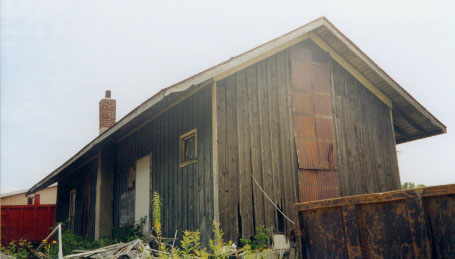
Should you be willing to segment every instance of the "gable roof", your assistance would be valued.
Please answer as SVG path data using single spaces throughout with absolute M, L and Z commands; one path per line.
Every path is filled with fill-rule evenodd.
M 43 188 L 57 180 L 60 173 L 72 164 L 94 150 L 99 146 L 113 140 L 117 136 L 138 125 L 138 118 L 164 106 L 159 104 L 169 98 L 174 98 L 197 85 L 206 84 L 210 81 L 220 79 L 245 67 L 258 62 L 282 50 L 306 39 L 310 39 L 316 42 L 320 47 L 329 52 L 336 61 L 344 63 L 357 79 L 385 103 L 393 108 L 393 117 L 397 143 L 401 143 L 444 133 L 446 132 L 446 126 L 436 118 L 417 101 L 333 25 L 325 17 L 321 17 L 286 34 L 265 43 L 257 47 L 225 61 L 162 90 L 138 106 L 107 130 L 94 139 L 67 161 L 32 187 L 28 192 L 31 193 Z

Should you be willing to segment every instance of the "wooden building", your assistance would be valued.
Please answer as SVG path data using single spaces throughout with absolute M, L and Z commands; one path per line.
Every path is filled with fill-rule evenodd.
M 387 191 L 399 188 L 400 184 L 396 150 L 396 144 L 444 133 L 447 128 L 431 114 L 339 31 L 326 18 L 320 18 L 297 29 L 162 90 L 129 113 L 119 121 L 115 122 L 115 103 L 108 93 L 100 104 L 102 133 L 71 158 L 28 191 L 32 193 L 58 181 L 57 216 L 58 221 L 67 221 L 76 233 L 95 238 L 110 235 L 112 228 L 132 224 L 143 217 L 150 218 L 150 197 L 153 192 L 159 192 L 163 202 L 162 217 L 165 236 L 173 236 L 175 230 L 200 230 L 204 239 L 209 238 L 212 221 L 219 221 L 228 239 L 235 240 L 253 235 L 257 227 L 264 226 L 292 237 L 298 230 L 294 203 L 347 195 Z

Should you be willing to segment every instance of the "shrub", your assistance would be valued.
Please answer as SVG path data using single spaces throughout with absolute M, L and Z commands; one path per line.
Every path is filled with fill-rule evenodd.
M 143 232 L 143 228 L 145 224 L 145 218 L 142 218 L 139 223 L 133 225 L 113 228 L 112 233 L 112 237 L 113 241 L 120 242 L 128 242 L 137 239 L 143 239 L 144 237 Z
M 18 241 L 11 241 L 6 247 L 0 246 L 0 252 L 4 253 L 4 254 L 12 256 L 17 258 L 20 259 L 34 258 L 33 254 L 32 254 L 31 250 L 33 246 L 30 241 L 24 240 L 20 240 Z
M 271 239 L 272 231 L 262 226 L 256 229 L 256 234 L 252 237 L 251 241 L 250 239 L 243 239 L 245 238 L 240 239 L 240 242 L 243 247 L 246 247 L 246 250 L 261 251 L 266 249 L 270 247 L 271 243 Z

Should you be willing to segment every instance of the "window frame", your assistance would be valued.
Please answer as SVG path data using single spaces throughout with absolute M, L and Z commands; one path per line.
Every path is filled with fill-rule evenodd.
M 182 168 L 195 163 L 198 161 L 198 138 L 197 129 L 195 128 L 179 136 L 179 167 Z M 192 159 L 185 160 L 185 140 L 192 137 L 194 137 L 194 151 L 195 157 L 196 158 Z

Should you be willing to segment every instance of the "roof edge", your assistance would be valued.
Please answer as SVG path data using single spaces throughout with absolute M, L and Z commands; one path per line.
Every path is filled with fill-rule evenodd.
M 33 193 L 48 186 L 56 181 L 56 177 L 71 164 L 88 152 L 97 145 L 104 141 L 131 121 L 136 118 L 145 111 L 151 108 L 170 94 L 184 91 L 195 85 L 201 84 L 233 69 L 238 66 L 246 63 L 253 59 L 257 58 L 269 51 L 278 49 L 279 47 L 308 33 L 322 26 L 324 26 L 340 40 L 376 73 L 384 79 L 393 89 L 427 118 L 432 124 L 441 129 L 442 133 L 447 132 L 447 127 L 433 115 L 396 82 L 382 69 L 340 31 L 325 17 L 320 17 L 283 35 L 266 42 L 254 48 L 222 62 L 205 70 L 163 89 L 136 107 L 111 127 L 96 137 L 69 159 L 29 189 L 27 194 Z
M 447 126 L 443 123 L 432 114 L 418 101 L 403 88 L 390 76 L 380 67 L 366 54 L 354 43 L 346 36 L 333 24 L 325 17 L 321 17 L 324 24 L 336 37 L 343 41 L 344 44 L 369 66 L 379 75 L 395 90 L 404 98 L 405 98 L 407 102 L 411 104 L 427 118 L 434 125 L 442 130 L 442 134 L 447 132 Z
M 266 42 L 252 49 L 242 53 L 205 70 L 159 91 L 159 92 L 139 105 L 104 132 L 96 137 L 68 160 L 28 190 L 27 194 L 33 193 L 43 188 L 52 183 L 52 178 L 56 176 L 67 167 L 95 146 L 110 136 L 129 122 L 162 100 L 166 96 L 170 94 L 184 91 L 193 86 L 215 77 L 219 74 L 232 68 L 237 65 L 255 57 L 263 52 L 276 47 L 288 41 L 296 38 L 325 24 L 326 18 L 320 17 L 283 35 Z

